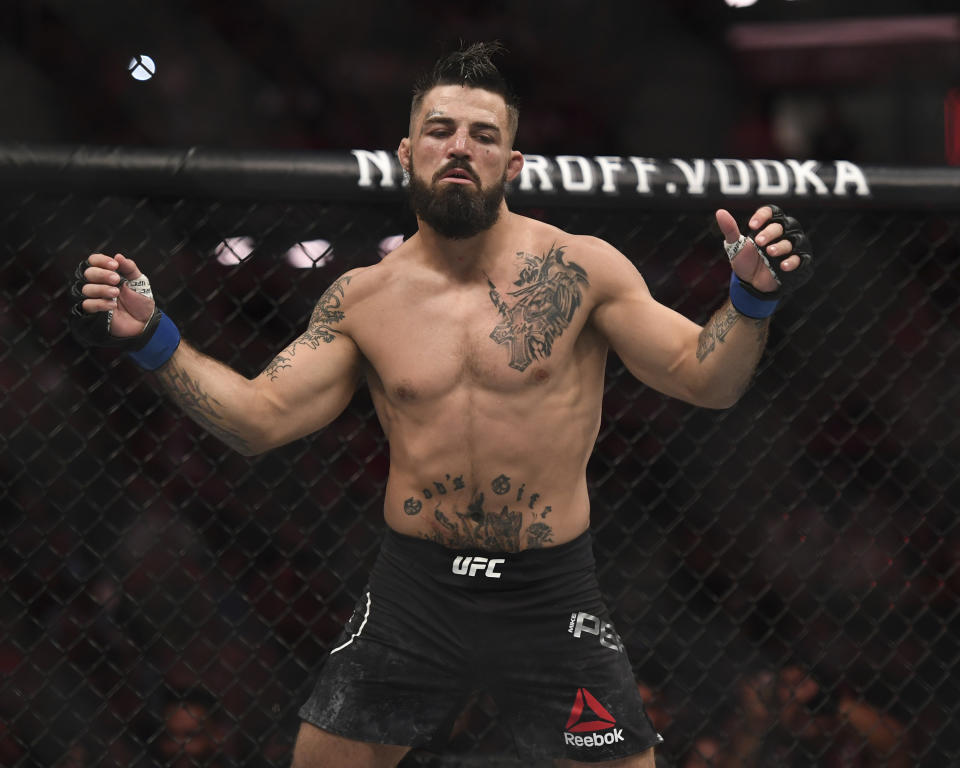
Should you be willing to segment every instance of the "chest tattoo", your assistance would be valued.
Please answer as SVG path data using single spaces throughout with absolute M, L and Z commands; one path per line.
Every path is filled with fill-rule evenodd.
M 564 262 L 564 247 L 551 246 L 550 250 L 542 256 L 519 252 L 523 264 L 519 279 L 513 283 L 519 287 L 505 294 L 513 301 L 505 300 L 493 283 L 488 278 L 489 294 L 501 317 L 501 321 L 489 335 L 496 343 L 508 345 L 510 353 L 509 367 L 523 372 L 534 360 L 549 358 L 554 342 L 568 326 L 582 302 L 582 286 L 589 286 L 586 271 L 575 262 Z

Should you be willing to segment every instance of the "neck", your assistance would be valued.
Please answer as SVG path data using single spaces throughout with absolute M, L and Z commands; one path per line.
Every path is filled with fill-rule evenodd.
M 498 257 L 502 252 L 511 227 L 511 215 L 504 201 L 501 206 L 497 221 L 489 228 L 469 238 L 459 239 L 450 239 L 439 234 L 426 223 L 418 219 L 419 229 L 418 234 L 425 257 L 439 271 L 448 273 L 460 279 L 468 279 L 485 274 L 491 270 Z

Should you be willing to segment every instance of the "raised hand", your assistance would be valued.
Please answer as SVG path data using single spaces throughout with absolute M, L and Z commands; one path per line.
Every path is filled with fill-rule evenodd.
M 155 370 L 173 355 L 180 343 L 180 335 L 174 323 L 157 308 L 148 279 L 142 274 L 134 261 L 119 254 L 113 257 L 98 253 L 90 256 L 77 267 L 71 293 L 76 301 L 70 312 L 70 324 L 75 337 L 87 344 L 121 349 L 129 353 L 134 361 L 147 370 Z
M 104 323 L 103 330 L 113 337 L 128 338 L 140 334 L 154 313 L 155 305 L 149 283 L 134 261 L 119 254 L 113 257 L 98 253 L 90 255 L 78 268 L 72 294 L 79 299 L 78 309 L 87 314 L 106 312 L 109 316 L 104 320 L 96 317 L 98 323 Z
M 761 294 L 772 294 L 777 297 L 783 288 L 787 292 L 798 286 L 808 278 L 812 264 L 811 248 L 808 240 L 797 220 L 785 215 L 779 207 L 769 204 L 759 208 L 748 221 L 749 230 L 744 240 L 735 219 L 728 211 L 721 209 L 716 212 L 716 219 L 724 238 L 731 265 L 738 278 Z

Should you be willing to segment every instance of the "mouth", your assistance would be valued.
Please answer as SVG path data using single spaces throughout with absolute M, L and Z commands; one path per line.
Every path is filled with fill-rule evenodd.
M 477 182 L 472 174 L 464 168 L 457 167 L 449 169 L 441 174 L 438 181 L 445 181 L 458 184 L 472 184 L 477 185 Z

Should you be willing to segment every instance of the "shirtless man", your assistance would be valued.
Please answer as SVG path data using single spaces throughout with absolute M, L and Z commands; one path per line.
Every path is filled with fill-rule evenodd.
M 334 422 L 363 380 L 368 386 L 391 451 L 384 505 L 386 534 L 365 595 L 325 661 L 315 692 L 305 705 L 293 760 L 294 768 L 376 768 L 395 765 L 410 748 L 442 743 L 471 691 L 490 691 L 522 757 L 555 759 L 559 765 L 653 766 L 653 746 L 661 741 L 643 710 L 626 653 L 600 597 L 591 548 L 586 467 L 600 424 L 605 360 L 611 348 L 637 379 L 664 393 L 707 408 L 729 408 L 746 388 L 763 349 L 770 315 L 782 290 L 808 270 L 810 249 L 797 223 L 772 206 L 760 207 L 748 221 L 756 244 L 766 248 L 766 262 L 727 211 L 716 212 L 732 263 L 731 297 L 703 328 L 655 301 L 634 265 L 611 245 L 509 212 L 503 186 L 519 174 L 524 157 L 512 147 L 518 120 L 517 102 L 489 57 L 497 48 L 480 43 L 442 59 L 414 91 L 408 137 L 399 142 L 398 159 L 410 175 L 410 196 L 420 231 L 379 263 L 343 273 L 319 299 L 307 329 L 251 381 L 182 342 L 174 323 L 157 311 L 139 267 L 129 258 L 94 253 L 78 270 L 75 331 L 90 342 L 125 348 L 196 422 L 245 455 L 257 454 L 314 432 Z

